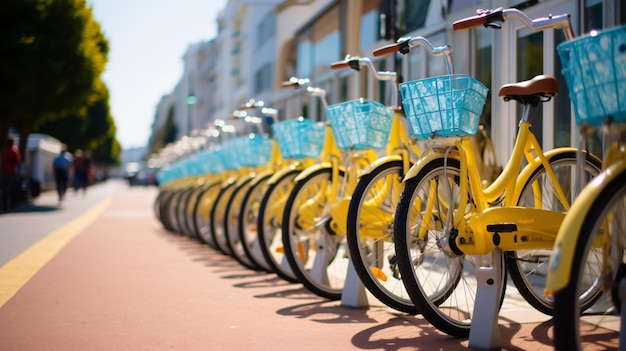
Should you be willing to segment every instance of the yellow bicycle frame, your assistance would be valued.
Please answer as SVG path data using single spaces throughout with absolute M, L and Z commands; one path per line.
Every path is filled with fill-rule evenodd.
M 570 206 L 569 200 L 560 186 L 548 160 L 553 154 L 574 151 L 574 148 L 559 148 L 544 154 L 536 138 L 530 130 L 530 123 L 522 120 L 519 125 L 519 133 L 510 159 L 500 176 L 488 188 L 484 188 L 477 167 L 467 167 L 476 163 L 472 150 L 472 142 L 470 137 L 463 137 L 453 142 L 457 152 L 450 152 L 448 157 L 460 159 L 460 180 L 466 179 L 469 181 L 460 181 L 459 188 L 460 200 L 456 211 L 454 227 L 458 229 L 456 245 L 463 253 L 473 255 L 484 255 L 496 248 L 507 250 L 515 250 L 535 248 L 551 248 L 560 224 L 565 214 L 540 208 L 542 198 L 535 198 L 535 208 L 525 208 L 515 206 L 523 186 L 536 168 L 542 165 L 555 186 L 557 195 L 567 211 Z M 487 224 L 505 224 L 514 223 L 517 227 L 517 231 L 510 233 L 500 233 L 495 241 L 493 233 L 487 231 Z M 409 172 L 405 178 L 409 179 L 416 176 L 424 162 L 443 157 L 441 153 L 428 155 L 418 162 Z M 469 194 L 472 194 L 472 203 L 475 207 L 469 214 L 466 209 Z M 523 171 L 518 172 L 524 156 L 528 164 Z M 491 207 L 501 202 L 504 207 Z M 539 190 L 534 194 L 541 194 Z M 533 187 L 539 186 L 533 183 Z
M 617 150 L 609 150 L 605 163 L 611 165 L 599 175 L 594 178 L 582 191 L 574 203 L 570 211 L 564 220 L 558 233 L 554 246 L 554 254 L 550 259 L 545 291 L 549 295 L 561 290 L 567 286 L 572 268 L 575 263 L 573 260 L 580 233 L 580 229 L 591 207 L 603 191 L 606 186 L 611 183 L 620 175 L 626 172 L 626 154 Z M 594 247 L 598 247 L 602 246 L 606 251 L 604 257 L 608 257 L 608 249 L 605 244 L 610 243 L 607 237 L 599 236 L 598 240 L 603 241 L 594 243 Z

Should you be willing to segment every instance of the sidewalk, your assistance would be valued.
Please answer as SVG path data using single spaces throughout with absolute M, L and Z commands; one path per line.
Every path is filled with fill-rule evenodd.
M 156 188 L 129 187 L 121 183 L 114 183 L 106 189 L 112 196 L 112 201 L 95 220 L 77 235 L 0 308 L 0 350 L 340 350 L 467 350 L 468 341 L 452 338 L 437 331 L 421 317 L 394 313 L 370 297 L 370 309 L 343 308 L 339 302 L 326 301 L 308 292 L 299 285 L 286 283 L 274 275 L 249 271 L 230 259 L 192 240 L 166 232 L 154 217 L 152 207 Z M 551 350 L 551 331 L 547 316 L 539 316 L 526 305 L 508 296 L 500 323 L 502 350 Z M 31 225 L 45 228 L 47 219 L 39 213 L 30 218 Z M 90 205 L 95 207 L 107 198 L 102 197 Z M 0 273 L 0 285 L 7 279 Z

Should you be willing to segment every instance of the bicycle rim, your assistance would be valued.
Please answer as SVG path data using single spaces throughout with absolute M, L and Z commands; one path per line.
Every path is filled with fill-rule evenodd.
M 330 185 L 333 180 L 331 169 L 321 169 L 296 184 L 286 204 L 282 224 L 282 233 L 285 255 L 293 272 L 303 285 L 312 292 L 322 297 L 333 300 L 340 300 L 343 289 L 349 260 L 345 240 L 345 236 L 331 233 L 327 227 L 330 219 L 329 196 Z
M 458 255 L 448 246 L 455 230 L 447 225 L 455 221 L 450 216 L 449 207 L 458 208 L 459 190 L 459 161 L 454 159 L 447 159 L 447 167 L 444 167 L 444 159 L 440 158 L 424 165 L 416 177 L 406 182 L 398 204 L 394 225 L 394 236 L 398 259 L 398 264 L 406 289 L 417 308 L 427 320 L 444 333 L 458 337 L 468 337 L 475 306 L 477 284 L 475 270 L 478 266 L 479 256 Z M 506 275 L 502 255 L 493 253 L 492 264 L 503 266 L 501 301 L 493 301 L 501 306 L 504 293 Z M 471 210 L 471 206 L 468 202 L 466 212 Z
M 553 315 L 553 298 L 544 294 L 545 283 L 549 260 L 552 254 L 553 249 L 532 249 L 506 252 L 507 268 L 514 283 L 520 293 L 529 304 L 542 313 L 549 315 Z M 540 208 L 560 212 L 565 212 L 566 208 L 556 194 L 555 185 L 543 166 L 539 165 L 524 185 L 520 197 L 517 202 L 518 206 L 533 208 Z M 565 152 L 552 156 L 549 163 L 557 178 L 561 187 L 572 204 L 575 198 L 575 177 L 577 166 L 575 152 Z M 589 284 L 580 296 L 580 303 L 583 310 L 591 306 L 602 295 L 597 277 L 586 280 Z M 587 183 L 600 172 L 601 164 L 592 161 L 596 158 L 587 158 L 585 162 L 585 182 Z
M 259 245 L 266 262 L 272 271 L 285 280 L 291 282 L 299 282 L 295 275 L 291 269 L 284 254 L 284 246 L 282 240 L 282 217 L 287 200 L 294 187 L 294 179 L 301 171 L 294 171 L 285 175 L 285 176 L 269 187 L 262 200 L 260 206 L 257 226 L 258 232 Z
M 348 214 L 347 231 L 347 240 L 351 258 L 356 271 L 364 285 L 373 295 L 387 306 L 406 313 L 416 314 L 417 310 L 410 298 L 402 282 L 401 277 L 397 264 L 397 257 L 393 240 L 393 217 L 402 185 L 403 167 L 402 161 L 398 161 L 381 165 L 360 179 L 351 200 Z
M 259 231 L 257 226 L 261 201 L 265 193 L 268 189 L 267 181 L 271 175 L 266 175 L 261 180 L 255 179 L 253 184 L 250 186 L 245 195 L 240 209 L 239 218 L 238 234 L 244 251 L 249 260 L 265 271 L 272 272 L 264 257 L 260 247 L 259 238 Z
M 593 241 L 606 242 L 611 242 L 611 238 L 617 236 L 623 244 L 626 239 L 626 184 L 626 175 L 625 173 L 606 186 L 585 215 L 585 219 L 579 233 L 573 262 L 586 264 L 573 264 L 568 285 L 562 290 L 554 294 L 554 345 L 556 350 L 580 350 L 584 349 L 614 347 L 619 344 L 619 329 L 620 323 L 619 308 L 613 311 L 613 304 L 608 297 L 599 299 L 593 306 L 583 313 L 579 302 L 579 298 L 589 285 L 588 278 L 593 275 L 599 277 L 604 275 L 612 278 L 611 286 L 608 287 L 610 291 L 616 291 L 623 277 L 625 261 L 623 248 L 611 246 L 608 254 L 613 258 L 606 258 L 610 262 L 611 272 L 603 272 L 603 250 L 595 245 Z M 620 349 L 625 345 L 619 345 Z

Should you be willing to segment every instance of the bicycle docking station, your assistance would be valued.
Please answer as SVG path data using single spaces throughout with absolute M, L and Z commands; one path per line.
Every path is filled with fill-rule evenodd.
M 361 308 L 365 308 L 369 307 L 365 286 L 364 286 L 355 269 L 351 258 L 349 258 L 348 268 L 344 288 L 341 297 L 341 307 Z
M 486 265 L 485 262 L 492 257 L 497 257 L 502 254 L 500 249 L 495 249 L 492 254 L 486 255 L 479 258 L 479 265 L 475 271 L 477 282 L 477 286 L 476 299 L 471 324 L 469 340 L 469 347 L 480 350 L 485 350 L 500 349 L 501 345 L 498 320 L 501 298 L 500 293 L 503 282 L 503 273 L 501 265 Z

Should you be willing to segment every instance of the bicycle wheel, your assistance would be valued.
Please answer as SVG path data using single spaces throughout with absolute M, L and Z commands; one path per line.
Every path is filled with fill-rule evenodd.
M 460 162 L 455 159 L 436 158 L 423 165 L 416 176 L 406 181 L 397 206 L 394 221 L 394 240 L 396 247 L 398 268 L 408 294 L 419 312 L 439 330 L 455 337 L 468 337 L 475 306 L 476 294 L 478 283 L 474 274 L 483 257 L 457 254 L 450 244 L 454 239 L 456 228 L 452 227 L 455 220 L 449 210 L 459 209 L 459 188 Z M 500 301 L 493 301 L 501 306 L 506 285 L 506 273 L 503 255 L 494 249 L 491 259 L 491 264 L 502 268 Z M 469 199 L 465 213 L 472 210 L 471 199 Z
M 507 251 L 505 255 L 510 276 L 519 292 L 529 304 L 542 313 L 553 316 L 553 298 L 544 294 L 545 282 L 549 261 L 553 249 L 534 249 L 532 250 Z M 532 173 L 524 185 L 520 196 L 517 202 L 518 206 L 533 208 L 540 208 L 560 212 L 566 212 L 566 208 L 556 194 L 555 185 L 546 172 L 545 167 L 540 164 Z M 576 197 L 575 180 L 577 166 L 576 161 L 576 151 L 567 151 L 550 156 L 549 163 L 556 176 L 560 185 L 571 205 Z M 602 294 L 598 284 L 588 286 L 582 294 L 580 299 L 581 309 L 584 310 L 591 306 Z M 600 172 L 601 161 L 595 157 L 591 156 L 585 158 L 584 171 L 584 178 L 587 183 Z M 588 282 L 597 282 L 592 279 Z
M 273 175 L 265 174 L 253 180 L 248 189 L 242 201 L 239 214 L 238 230 L 239 240 L 241 241 L 244 252 L 250 261 L 263 270 L 267 272 L 272 272 L 264 257 L 260 247 L 259 239 L 258 220 L 260 212 L 260 204 L 268 188 L 267 180 Z
M 344 287 L 348 264 L 347 249 L 345 243 L 345 236 L 333 233 L 329 228 L 330 216 L 330 190 L 332 181 L 343 182 L 343 173 L 340 174 L 340 179 L 333 179 L 331 168 L 324 168 L 316 171 L 296 183 L 286 203 L 282 223 L 282 239 L 286 258 L 294 274 L 307 289 L 319 296 L 332 300 L 340 299 Z
M 192 235 L 187 225 L 187 220 L 186 222 L 187 214 L 187 207 L 188 209 L 191 194 L 199 187 L 195 186 L 190 186 L 182 191 L 177 203 L 176 210 L 176 218 L 177 226 L 181 234 L 191 237 Z
M 231 254 L 224 231 L 225 221 L 225 214 L 226 206 L 235 188 L 235 182 L 233 180 L 222 185 L 219 192 L 216 197 L 210 213 L 210 224 L 212 241 L 214 242 L 218 250 L 227 255 L 231 255 Z
M 173 197 L 176 193 L 176 191 L 172 189 L 165 191 L 159 204 L 160 210 L 159 210 L 161 221 L 164 227 L 168 231 L 173 232 L 173 227 L 171 226 L 171 222 L 169 212 L 170 203 Z
M 294 180 L 301 170 L 293 170 L 285 174 L 278 180 L 274 183 L 270 184 L 262 199 L 259 209 L 257 226 L 258 230 L 258 243 L 264 258 L 271 271 L 275 273 L 281 278 L 289 282 L 299 282 L 290 267 L 284 254 L 284 246 L 282 240 L 282 224 L 283 214 L 287 200 L 295 185 Z
M 399 160 L 383 164 L 360 178 L 350 203 L 347 222 L 347 241 L 351 259 L 362 283 L 375 297 L 389 307 L 407 313 L 416 314 L 417 310 L 407 293 L 401 280 L 393 239 L 393 219 L 400 192 L 402 188 L 403 166 L 403 161 Z
M 611 278 L 609 289 L 614 295 L 625 276 L 626 261 L 624 257 L 623 249 L 611 245 L 606 252 L 610 257 L 604 258 L 603 248 L 592 245 L 594 242 L 609 243 L 615 238 L 623 243 L 626 238 L 626 171 L 622 173 L 604 186 L 586 213 L 580 213 L 584 218 L 579 233 L 573 260 L 574 264 L 569 274 L 569 282 L 564 289 L 555 293 L 554 298 L 554 345 L 556 350 L 578 350 L 590 348 L 604 348 L 608 345 L 616 346 L 619 342 L 619 332 L 620 318 L 619 314 L 620 304 L 613 301 L 617 311 L 616 315 L 612 313 L 610 304 L 601 305 L 602 299 L 585 314 L 579 302 L 581 295 L 585 293 L 588 286 L 595 284 L 588 281 L 592 277 L 599 281 L 603 276 Z M 603 258 L 608 261 L 611 272 L 603 272 Z M 625 346 L 620 344 L 620 350 Z
M 195 227 L 195 212 L 194 212 L 197 204 L 200 197 L 204 192 L 208 184 L 207 183 L 197 186 L 191 194 L 190 194 L 185 211 L 184 220 L 186 225 L 186 229 L 190 237 L 195 239 L 201 241 Z
M 194 210 L 193 219 L 194 217 L 194 226 L 196 234 L 201 242 L 205 243 L 214 248 L 217 249 L 217 245 L 215 243 L 211 234 L 210 221 L 210 213 L 217 197 L 221 189 L 221 182 L 214 182 L 206 187 L 198 198 Z
M 166 210 L 167 214 L 167 218 L 169 226 L 172 232 L 176 234 L 181 234 L 177 213 L 179 204 L 180 203 L 180 199 L 185 189 L 181 188 L 182 189 L 176 189 L 173 194 L 170 198 Z
M 250 183 L 254 177 L 248 175 L 247 177 L 237 182 L 234 187 L 225 208 L 224 213 L 223 230 L 228 250 L 233 258 L 245 267 L 254 270 L 261 270 L 261 268 L 254 262 L 249 259 L 243 247 L 243 243 L 240 239 L 239 232 L 240 217 L 239 216 L 244 197 L 247 191 L 250 187 Z

